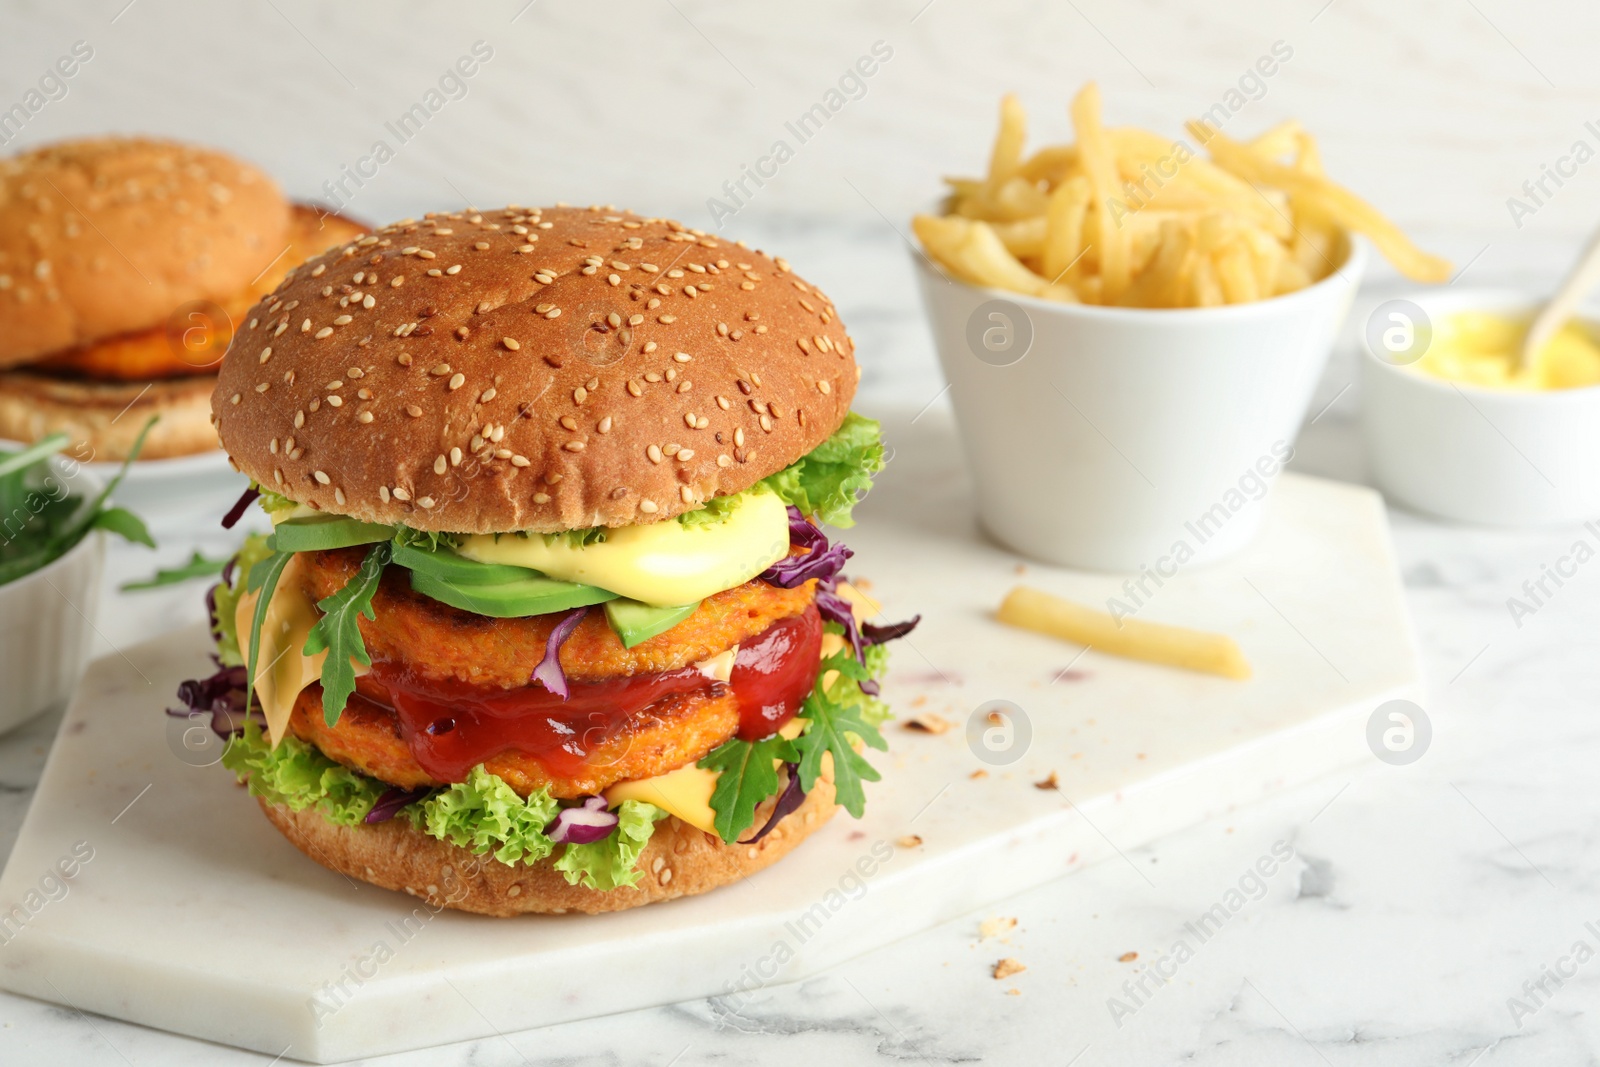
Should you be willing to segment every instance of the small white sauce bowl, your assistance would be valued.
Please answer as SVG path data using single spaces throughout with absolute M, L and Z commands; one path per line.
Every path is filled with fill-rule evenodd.
M 1338 270 L 1303 290 L 1260 301 L 1212 308 L 1144 309 L 1065 304 L 965 284 L 914 252 L 913 260 L 977 491 L 979 521 L 998 542 L 1039 560 L 1084 569 L 1114 571 L 1215 561 L 1247 545 L 1259 526 L 1262 498 L 1284 464 L 1363 272 L 1365 244 L 1346 239 Z
M 99 600 L 105 549 L 105 532 L 95 529 L 49 565 L 0 587 L 0 734 L 10 730 L 39 715 L 64 706 L 84 674 Z M 58 457 L 51 460 L 52 472 L 76 497 L 93 497 L 104 484 L 82 464 Z
M 1600 387 L 1534 392 L 1509 392 L 1445 380 L 1379 356 L 1370 337 L 1361 358 L 1365 437 L 1369 467 L 1378 486 L 1394 502 L 1420 512 L 1460 522 L 1503 527 L 1537 527 L 1578 522 L 1600 515 Z M 1436 324 L 1451 314 L 1470 310 L 1529 316 L 1537 310 L 1538 299 L 1513 289 L 1443 289 L 1410 292 L 1402 297 Z M 1581 311 L 1578 318 L 1592 324 L 1600 320 Z

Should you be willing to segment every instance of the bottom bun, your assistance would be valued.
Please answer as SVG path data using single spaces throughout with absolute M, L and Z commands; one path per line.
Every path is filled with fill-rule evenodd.
M 0 373 L 0 437 L 30 443 L 58 431 L 66 432 L 74 444 L 87 443 L 96 461 L 119 461 L 125 458 L 150 415 L 161 416 L 146 438 L 140 459 L 162 459 L 213 450 L 220 446 L 210 419 L 210 398 L 217 381 L 214 375 L 146 381 L 95 381 L 20 371 Z
M 271 822 L 308 857 L 347 876 L 422 898 L 431 906 L 502 917 L 533 913 L 611 912 L 709 891 L 760 871 L 788 853 L 836 812 L 833 785 L 820 778 L 803 803 L 758 843 L 726 845 L 718 838 L 670 816 L 659 821 L 636 866 L 643 873 L 636 888 L 622 887 L 606 892 L 569 884 L 548 860 L 511 866 L 419 832 L 401 818 L 370 826 L 345 827 L 326 820 L 314 806 L 298 812 L 260 800 L 261 807 Z

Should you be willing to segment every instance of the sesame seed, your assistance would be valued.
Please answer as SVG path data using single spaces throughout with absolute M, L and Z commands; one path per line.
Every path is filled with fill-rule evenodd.
M 652 463 L 659 464 L 662 460 L 662 450 L 658 445 L 652 444 L 647 447 L 646 452 L 647 456 Z
M 343 401 L 342 397 L 335 395 L 330 395 L 326 397 L 326 402 L 332 407 L 336 408 L 342 406 Z
M 806 338 L 801 337 L 797 339 L 797 346 L 807 355 L 811 354 L 811 350 L 810 345 Z
M 273 351 L 271 346 L 264 348 L 260 354 L 258 362 L 262 364 L 266 363 L 271 357 Z
M 369 424 L 375 419 L 371 411 L 362 411 L 358 416 L 358 421 L 364 424 Z
M 579 452 L 585 449 L 584 441 L 568 441 L 562 447 L 569 452 Z
M 830 394 L 832 390 L 831 383 L 827 380 L 819 380 L 817 383 L 817 389 L 825 395 Z
M 405 280 L 405 275 L 396 275 L 389 283 L 391 287 L 397 288 L 403 285 Z
M 717 465 L 721 468 L 725 468 L 731 466 L 733 461 L 732 461 L 731 457 L 724 453 L 719 455 L 717 459 Z
M 271 384 L 267 382 L 260 382 L 255 387 L 255 391 L 259 393 L 263 393 L 267 391 Z
M 319 484 L 327 485 L 331 483 L 331 480 L 327 474 L 321 470 L 316 470 L 312 472 L 314 478 Z
M 512 455 L 511 450 L 506 448 L 495 449 L 494 457 L 498 459 L 509 459 Z
M 464 383 L 466 379 L 463 373 L 457 372 L 449 379 L 448 388 L 453 391 L 461 387 Z
M 634 314 L 629 317 L 628 322 L 630 326 L 637 326 L 643 323 L 644 319 L 643 315 L 639 314 Z
M 549 502 L 550 496 L 543 492 L 538 492 L 534 494 L 533 499 L 536 504 L 544 504 Z
M 586 399 L 589 391 L 583 386 L 579 386 L 574 390 L 573 395 L 574 402 L 581 405 Z
M 558 420 L 559 424 L 570 431 L 575 431 L 577 428 L 577 422 L 574 416 L 568 415 L 564 415 Z
M 497 394 L 496 388 L 491 386 L 482 392 L 479 399 L 481 403 L 486 403 L 492 400 Z
M 434 505 L 435 502 L 433 498 L 425 495 L 417 500 L 417 504 L 424 509 L 431 509 Z
M 612 416 L 604 416 L 596 425 L 597 432 L 603 434 L 609 433 L 612 427 Z
M 490 246 L 489 242 L 485 241 L 478 241 L 480 242 L 475 242 L 473 246 L 475 250 L 487 250 Z M 517 227 L 513 229 L 526 233 L 525 228 Z
M 409 416 L 414 418 L 419 417 L 423 414 L 422 408 L 414 404 L 406 406 L 406 412 Z
M 345 383 L 341 380 L 335 379 L 327 383 L 324 387 L 325 390 L 336 390 L 342 388 Z
M 699 291 L 696 286 L 691 284 L 684 287 L 683 291 L 685 295 L 691 298 L 697 297 Z
M 676 321 L 676 317 L 669 314 L 663 314 L 658 317 L 658 323 L 669 325 Z
M 561 312 L 561 308 L 557 307 L 552 309 L 544 315 L 548 319 L 553 319 L 560 316 Z
M 458 274 L 462 268 L 460 264 L 455 264 L 446 269 L 444 273 L 451 276 Z
M 362 299 L 362 305 L 364 309 L 372 309 L 375 305 L 376 301 L 374 297 L 369 294 Z
M 430 260 L 436 258 L 436 254 L 430 250 L 422 249 L 418 249 L 415 254 L 421 259 Z
M 504 337 L 501 342 L 505 348 L 512 351 L 519 351 L 521 346 L 520 342 L 513 338 L 509 337 Z
M 447 363 L 440 363 L 431 368 L 430 373 L 435 376 L 444 376 L 451 374 L 451 366 Z
M 412 365 L 413 361 L 412 357 L 409 353 L 401 352 L 396 358 L 396 362 L 403 366 L 408 366 Z
M 681 394 L 691 391 L 692 387 L 692 381 L 686 380 L 678 384 L 676 391 Z
M 626 385 L 626 389 L 629 394 L 635 397 L 640 397 L 642 394 L 642 387 L 634 380 L 629 380 Z
M 402 487 L 396 486 L 393 490 L 392 494 L 395 499 L 404 502 L 409 501 L 411 498 L 409 491 Z
M 439 454 L 433 464 L 433 469 L 436 474 L 444 474 L 447 469 L 447 458 L 444 454 Z
M 462 450 L 458 447 L 452 447 L 449 454 L 450 466 L 459 466 L 462 458 Z
M 346 502 L 345 494 L 343 493 L 342 488 L 336 487 L 335 490 L 335 500 L 338 505 L 344 505 Z
M 673 356 L 673 361 L 680 363 L 685 363 L 689 362 L 693 359 L 688 353 L 682 352 L 676 352 Z
M 649 341 L 642 347 L 642 351 L 646 354 L 653 353 L 658 347 L 657 343 L 653 341 Z
M 319 264 L 309 273 L 312 278 L 319 277 L 326 271 L 326 264 Z
M 297 430 L 303 427 L 305 419 L 305 415 L 304 410 L 298 410 L 292 423 Z
M 678 451 L 676 458 L 681 462 L 686 462 L 692 459 L 695 453 L 693 449 L 685 448 Z
M 470 332 L 469 328 L 465 326 L 459 326 L 454 332 L 457 337 L 464 340 L 469 336 Z
M 519 454 L 513 454 L 511 457 L 511 463 L 518 468 L 530 466 L 530 462 L 527 457 Z
M 742 428 L 736 428 L 734 436 L 735 444 L 741 448 L 745 442 L 745 435 Z
M 760 416 L 760 425 L 765 432 L 770 432 L 773 426 L 773 421 L 770 415 L 764 414 Z
M 729 328 L 726 323 L 719 322 L 716 327 L 716 332 L 722 336 L 727 336 L 729 333 Z
M 385 503 L 389 502 L 391 495 L 387 486 L 379 486 L 379 500 Z
M 346 325 L 353 321 L 352 316 L 346 314 L 336 317 L 333 321 L 334 326 L 341 326 Z M 319 332 L 318 337 L 323 335 Z
M 315 339 L 323 339 L 331 335 L 334 331 L 332 327 L 323 327 L 314 334 Z
M 694 494 L 692 488 L 688 485 L 681 487 L 680 494 L 682 500 L 686 503 L 695 503 Z

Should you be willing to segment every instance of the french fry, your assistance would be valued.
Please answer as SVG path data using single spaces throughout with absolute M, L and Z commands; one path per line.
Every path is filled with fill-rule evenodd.
M 1106 613 L 1020 585 L 1009 592 L 996 613 L 1002 623 L 1044 634 L 1105 653 L 1240 680 L 1251 678 L 1252 670 L 1234 639 L 1225 635 L 1129 618 L 1119 620 Z
M 998 194 L 1002 186 L 1016 176 L 1020 166 L 1026 135 L 1026 115 L 1019 98 L 1013 93 L 1008 93 L 1001 100 L 1000 125 L 991 153 L 987 184 L 991 193 Z
M 1298 194 L 1341 226 L 1367 236 L 1402 274 L 1415 281 L 1434 282 L 1447 280 L 1452 272 L 1450 263 L 1421 251 L 1394 224 L 1352 193 L 1321 176 L 1304 172 L 1297 168 L 1260 159 L 1248 149 L 1218 132 L 1213 132 L 1207 144 L 1208 150 L 1221 166 L 1249 181 L 1275 186 L 1293 195 Z
M 1442 279 L 1451 270 L 1446 262 L 1420 251 L 1377 211 L 1326 178 L 1316 140 L 1294 120 L 1285 121 L 1246 141 L 1235 141 L 1199 121 L 1186 124 L 1192 143 L 1174 141 L 1145 129 L 1103 126 L 1099 90 L 1089 82 L 1068 109 L 1079 141 L 1025 152 L 1026 114 L 1014 94 L 1001 100 L 1000 123 L 984 178 L 948 178 L 944 215 L 988 224 L 986 229 L 929 230 L 944 242 L 924 247 L 932 258 L 942 259 L 941 249 L 962 259 L 945 263 L 953 274 L 1047 298 L 1129 306 L 1209 306 L 1268 298 L 1309 286 L 1330 274 L 1344 257 L 1347 231 L 1365 233 L 1402 272 L 1422 280 Z M 1185 254 L 1163 234 L 1170 220 L 1183 221 Z
M 957 276 L 974 285 L 1013 290 L 1028 295 L 1075 303 L 1078 298 L 1071 288 L 1050 283 L 1031 271 L 1011 254 L 991 227 L 985 222 L 951 216 L 943 217 L 920 215 L 913 218 L 913 229 L 928 251 Z
M 1092 209 L 1097 216 L 1100 243 L 1099 258 L 1103 300 L 1115 300 L 1127 286 L 1130 280 L 1129 253 L 1124 237 L 1113 224 L 1110 214 L 1110 199 L 1120 192 L 1114 153 L 1101 123 L 1101 102 L 1097 85 L 1089 81 L 1071 103 L 1070 113 L 1077 135 L 1080 164 L 1091 185 Z
M 1060 279 L 1064 272 L 1077 261 L 1083 251 L 1084 221 L 1092 196 L 1092 186 L 1083 175 L 1076 175 L 1070 179 L 1061 183 L 1052 194 L 1047 216 L 1047 234 L 1043 254 L 1043 272 L 1045 277 L 1053 281 Z

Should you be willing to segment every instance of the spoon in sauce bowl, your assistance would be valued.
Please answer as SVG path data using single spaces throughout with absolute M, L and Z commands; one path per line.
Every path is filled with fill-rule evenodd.
M 1559 286 L 1555 293 L 1534 318 L 1525 335 L 1519 353 L 1521 367 L 1530 369 L 1538 353 L 1570 318 L 1581 300 L 1600 280 L 1600 231 L 1596 231 L 1582 255 Z

